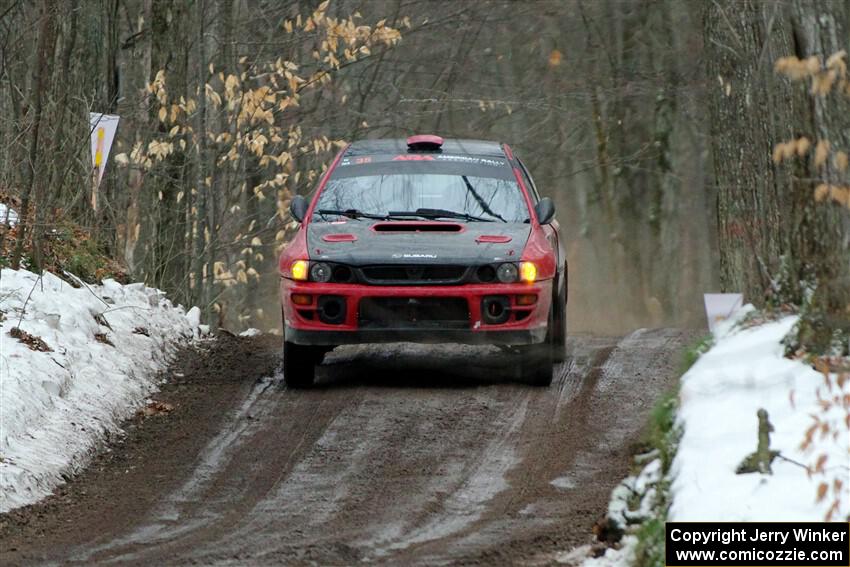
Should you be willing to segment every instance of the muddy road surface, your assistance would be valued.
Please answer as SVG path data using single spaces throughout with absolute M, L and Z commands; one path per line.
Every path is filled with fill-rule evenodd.
M 360 564 L 553 564 L 563 551 L 590 542 L 592 524 L 605 513 L 611 489 L 628 473 L 630 457 L 654 401 L 675 381 L 682 347 L 692 335 L 674 330 L 642 330 L 621 338 L 571 337 L 571 360 L 559 366 L 551 388 L 532 388 L 508 380 L 516 355 L 493 348 L 401 345 L 338 348 L 319 369 L 319 387 L 308 391 L 287 390 L 278 369 L 278 337 L 223 337 L 182 353 L 170 371 L 169 382 L 155 398 L 173 406 L 173 411 L 135 417 L 86 470 L 41 503 L 0 516 L 0 564 L 85 564 L 347 565 Z

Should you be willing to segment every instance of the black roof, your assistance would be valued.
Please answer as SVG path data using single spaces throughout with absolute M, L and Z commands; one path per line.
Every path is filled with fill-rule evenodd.
M 441 149 L 443 153 L 454 154 L 499 157 L 504 158 L 505 155 L 500 143 L 491 141 L 458 139 L 445 139 Z M 405 138 L 397 139 L 372 139 L 360 140 L 352 143 L 344 155 L 352 156 L 361 155 L 394 154 L 405 153 L 409 152 Z

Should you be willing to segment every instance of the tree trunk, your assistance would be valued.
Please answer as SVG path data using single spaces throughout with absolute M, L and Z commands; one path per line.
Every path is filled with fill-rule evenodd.
M 40 187 L 44 183 L 39 179 L 41 163 L 39 149 L 39 144 L 43 118 L 47 86 L 49 82 L 56 35 L 56 4 L 49 0 L 43 0 L 41 7 L 41 19 L 38 38 L 36 77 L 32 95 L 32 130 L 29 145 L 27 184 L 23 191 L 19 221 L 19 230 L 11 263 L 14 270 L 19 268 L 24 245 L 27 234 L 32 232 L 33 228 L 30 224 L 30 207 L 33 203 L 37 207 L 41 205 L 39 198 L 43 197 Z M 38 241 L 33 241 L 36 268 L 40 268 L 40 247 Z
M 136 248 L 138 242 L 140 229 L 140 198 L 144 175 L 140 165 L 136 165 L 129 171 L 127 215 L 124 225 L 123 244 L 123 257 L 129 273 L 133 274 L 137 271 Z M 143 0 L 142 7 L 143 25 L 148 25 L 151 29 L 146 34 L 141 27 L 137 31 L 141 36 L 141 56 L 138 60 L 140 76 L 145 78 L 144 83 L 139 92 L 140 99 L 145 100 L 147 96 L 147 83 L 152 77 L 152 49 L 156 30 L 152 12 L 152 0 Z M 143 111 L 138 113 L 136 120 L 136 133 L 133 143 L 138 144 L 143 142 L 142 132 L 147 130 L 149 119 L 149 112 Z
M 204 17 L 205 13 L 205 0 L 197 0 L 197 19 L 196 56 L 197 74 L 196 79 L 199 86 L 198 103 L 195 128 L 196 128 L 198 154 L 196 164 L 197 209 L 196 218 L 198 228 L 196 238 L 194 265 L 196 296 L 199 300 L 206 320 L 209 320 L 214 278 L 214 242 L 217 237 L 213 223 L 214 215 L 211 187 L 207 185 L 207 105 L 205 88 L 208 71 Z
M 845 2 L 824 0 L 793 0 L 782 3 L 765 3 L 753 0 L 721 0 L 707 5 L 704 26 L 707 52 L 711 138 L 717 191 L 721 280 L 724 290 L 744 292 L 746 299 L 757 304 L 793 302 L 820 314 L 817 334 L 801 338 L 806 345 L 820 351 L 827 346 L 835 329 L 847 325 L 846 307 L 850 302 L 850 263 L 847 245 L 847 208 L 814 202 L 813 191 L 821 176 L 810 155 L 792 163 L 775 164 L 772 155 L 775 144 L 802 136 L 814 141 L 828 138 L 834 146 L 847 147 L 850 118 L 848 100 L 837 95 L 815 99 L 808 94 L 808 84 L 793 84 L 774 73 L 774 60 L 791 54 L 803 59 L 814 54 L 824 60 L 839 49 L 849 49 L 848 40 L 850 9 Z M 807 297 L 805 281 L 813 281 L 817 288 L 812 296 Z

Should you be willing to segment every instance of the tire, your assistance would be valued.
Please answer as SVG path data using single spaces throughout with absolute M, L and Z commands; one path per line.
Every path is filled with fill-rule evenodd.
M 554 315 L 552 319 L 552 327 L 546 336 L 550 341 L 552 352 L 553 361 L 556 363 L 562 363 L 568 358 L 567 343 L 566 298 L 559 293 L 553 297 L 553 307 Z
M 556 333 L 555 322 L 556 318 L 555 313 L 556 306 L 553 304 L 550 308 L 546 336 L 543 342 L 537 344 L 520 346 L 518 350 L 521 356 L 519 364 L 519 375 L 524 383 L 534 386 L 547 387 L 551 384 L 553 377 L 553 366 L 555 361 L 554 352 L 554 345 Z
M 546 337 L 542 343 L 531 345 L 526 345 L 520 348 L 521 358 L 520 374 L 523 382 L 533 386 L 547 387 L 552 383 L 554 358 L 553 353 L 553 339 L 555 329 L 554 322 L 554 304 L 550 309 Z
M 284 381 L 287 386 L 291 388 L 308 388 L 314 386 L 315 374 L 315 366 L 317 362 L 317 352 L 315 348 L 310 346 L 298 345 L 288 341 L 284 341 L 283 354 L 283 365 Z
M 527 345 L 520 348 L 521 359 L 520 364 L 520 375 L 523 382 L 532 386 L 541 387 L 547 387 L 551 384 L 553 375 L 553 364 L 552 351 L 550 343 L 544 342 L 536 345 Z

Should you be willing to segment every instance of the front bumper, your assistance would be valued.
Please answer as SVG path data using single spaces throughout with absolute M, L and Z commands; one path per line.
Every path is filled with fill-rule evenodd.
M 533 283 L 497 284 L 471 284 L 452 286 L 386 286 L 300 282 L 282 278 L 280 289 L 286 341 L 304 345 L 330 345 L 399 342 L 519 345 L 540 343 L 545 340 L 552 294 L 551 279 Z M 409 299 L 427 306 L 414 317 L 407 317 L 402 313 L 388 321 L 367 320 L 369 307 L 376 300 L 395 301 Z M 462 320 L 428 320 L 432 311 L 442 300 L 447 304 L 467 306 Z M 500 297 L 510 313 L 502 321 L 496 322 L 482 310 L 493 297 Z M 342 314 L 331 323 L 322 320 L 327 318 L 322 311 L 323 298 L 331 298 L 343 304 Z M 520 305 L 517 298 L 535 296 L 535 302 L 530 305 Z M 301 303 L 297 305 L 292 301 L 296 295 Z M 310 304 L 304 304 L 305 296 L 310 298 Z
M 297 329 L 287 326 L 285 330 L 286 340 L 301 345 L 319 345 L 326 346 L 333 345 L 407 342 L 431 344 L 454 343 L 476 345 L 522 345 L 542 343 L 546 334 L 546 328 L 529 330 L 497 331 L 441 330 L 415 329 L 417 328 L 384 330 L 372 329 L 361 329 L 354 331 L 310 330 Z

